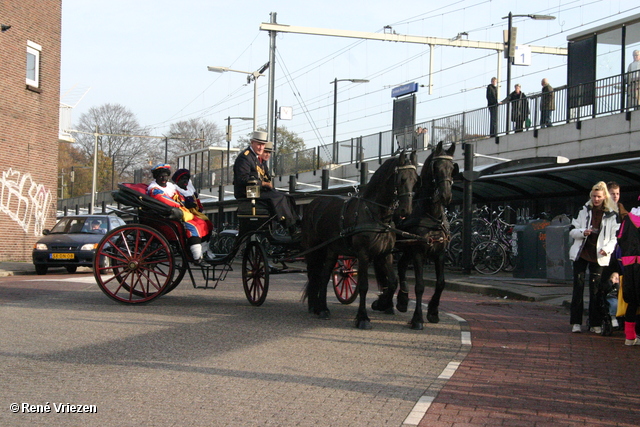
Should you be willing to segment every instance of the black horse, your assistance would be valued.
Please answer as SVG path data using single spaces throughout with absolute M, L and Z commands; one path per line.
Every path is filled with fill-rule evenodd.
M 400 286 L 396 307 L 400 312 L 406 312 L 409 300 L 406 273 L 410 262 L 414 265 L 415 279 L 416 308 L 410 324 L 412 329 L 422 330 L 424 322 L 422 307 L 422 299 L 424 291 L 423 268 L 425 260 L 429 258 L 434 261 L 436 274 L 436 289 L 428 305 L 427 320 L 432 323 L 439 323 L 438 308 L 442 292 L 445 288 L 444 267 L 446 251 L 450 238 L 449 227 L 444 208 L 451 202 L 453 177 L 459 170 L 457 164 L 453 162 L 454 144 L 447 150 L 444 149 L 441 141 L 427 159 L 421 170 L 420 183 L 416 190 L 416 195 L 412 214 L 397 225 L 399 229 L 411 235 L 400 235 L 396 243 L 396 248 L 402 252 L 398 262 L 398 271 Z M 393 296 L 396 290 L 395 282 L 388 288 L 384 289 L 378 300 L 373 303 L 372 309 L 393 312 Z
M 415 151 L 409 158 L 403 151 L 397 157 L 393 157 L 384 162 L 373 175 L 363 191 L 360 197 L 350 198 L 336 196 L 318 197 L 311 202 L 305 210 L 302 222 L 302 247 L 312 251 L 305 255 L 307 265 L 308 279 L 306 291 L 309 311 L 325 319 L 329 318 L 329 310 L 327 304 L 327 284 L 339 255 L 355 256 L 358 260 L 358 285 L 360 301 L 354 325 L 361 329 L 371 329 L 366 307 L 366 297 L 368 289 L 368 263 L 373 262 L 377 280 L 383 284 L 396 283 L 391 252 L 395 244 L 396 234 L 391 230 L 393 215 L 408 216 L 412 208 L 413 188 L 418 179 L 416 155 Z

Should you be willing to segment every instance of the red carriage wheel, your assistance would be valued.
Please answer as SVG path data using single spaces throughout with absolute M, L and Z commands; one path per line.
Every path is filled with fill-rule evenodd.
M 94 276 L 101 290 L 109 297 L 118 302 L 131 304 L 146 303 L 165 293 L 174 280 L 174 265 L 175 257 L 167 240 L 157 231 L 149 227 L 138 224 L 120 226 L 108 233 L 100 242 L 96 251 L 95 260 L 101 260 L 94 270 Z
M 266 252 L 260 242 L 251 241 L 247 243 L 243 256 L 242 267 L 242 273 L 243 287 L 247 298 L 250 303 L 255 306 L 259 306 L 263 304 L 267 296 L 269 285 L 269 269 Z
M 184 253 L 180 249 L 180 247 L 177 243 L 173 242 L 169 245 L 171 246 L 174 259 L 174 277 L 171 284 L 167 288 L 164 294 L 167 294 L 177 287 L 184 277 L 187 271 L 188 267 L 188 261 Z
M 332 274 L 333 286 L 336 297 L 343 304 L 350 304 L 355 301 L 358 295 L 357 280 L 358 271 L 357 258 L 346 258 L 340 257 L 335 266 Z

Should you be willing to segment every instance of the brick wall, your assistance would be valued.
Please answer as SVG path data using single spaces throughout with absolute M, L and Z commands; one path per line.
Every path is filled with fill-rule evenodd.
M 44 228 L 50 228 L 54 225 L 57 191 L 58 130 L 60 87 L 61 14 L 62 0 L 1 0 L 0 5 L 0 23 L 12 26 L 9 30 L 0 34 L 0 93 L 3 97 L 0 101 L 0 261 L 30 261 L 32 247 Z M 28 40 L 41 46 L 39 89 L 29 89 L 26 84 L 26 53 Z

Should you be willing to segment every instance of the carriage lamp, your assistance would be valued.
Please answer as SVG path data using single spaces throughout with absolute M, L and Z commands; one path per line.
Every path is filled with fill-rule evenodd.
M 257 181 L 255 180 L 251 180 L 247 182 L 246 190 L 246 194 L 247 198 L 254 199 L 256 199 L 260 198 L 261 184 Z

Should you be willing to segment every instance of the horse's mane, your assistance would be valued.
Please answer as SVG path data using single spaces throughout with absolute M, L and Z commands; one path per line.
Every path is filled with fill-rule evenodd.
M 434 184 L 433 175 L 434 168 L 433 163 L 435 157 L 447 154 L 447 150 L 443 149 L 441 141 L 425 160 L 420 173 L 420 179 L 418 183 L 415 187 L 415 191 L 414 208 L 412 216 L 417 217 L 423 216 L 430 211 L 437 211 L 442 207 L 437 200 L 433 200 L 433 196 L 436 191 Z
M 371 198 L 371 195 L 378 193 L 381 189 L 384 184 L 386 179 L 392 174 L 395 168 L 399 161 L 399 157 L 391 157 L 384 162 L 375 172 L 366 186 L 362 196 L 366 198 Z

